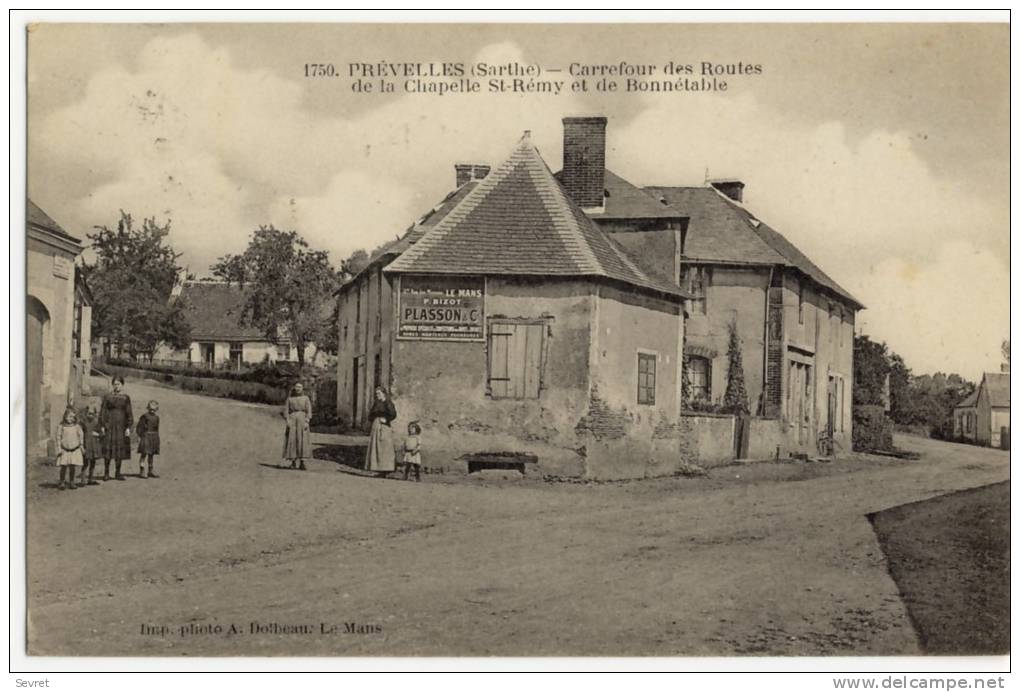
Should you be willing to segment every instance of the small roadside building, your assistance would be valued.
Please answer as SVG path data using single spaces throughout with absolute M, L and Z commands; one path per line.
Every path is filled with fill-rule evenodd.
M 26 202 L 27 263 L 26 338 L 26 443 L 29 456 L 54 453 L 56 434 L 64 409 L 69 404 L 77 404 L 87 389 L 87 379 L 91 357 L 90 335 L 91 327 L 91 296 L 76 266 L 76 260 L 83 248 L 80 240 L 66 231 L 30 199 Z
M 506 456 L 536 461 L 538 474 L 603 478 L 642 477 L 672 473 L 681 461 L 679 422 L 685 296 L 674 281 L 640 266 L 584 213 L 553 175 L 526 133 L 507 160 L 479 180 L 463 181 L 457 190 L 391 248 L 339 291 L 340 345 L 338 372 L 338 414 L 361 426 L 375 385 L 390 389 L 398 411 L 397 438 L 401 439 L 408 421 L 421 421 L 423 447 L 431 460 L 447 460 L 463 469 L 471 458 Z
M 954 407 L 953 413 L 954 429 L 954 436 L 957 440 L 972 441 L 976 441 L 977 437 L 977 402 L 979 393 L 979 389 L 975 389 L 974 391 Z
M 191 329 L 191 343 L 187 349 L 175 350 L 162 346 L 157 349 L 154 359 L 189 364 L 196 367 L 238 369 L 245 365 L 266 362 L 294 362 L 298 361 L 296 349 L 285 335 L 275 340 L 270 340 L 260 328 L 242 323 L 241 317 L 245 298 L 244 291 L 236 284 L 213 280 L 189 280 L 182 283 L 171 298 L 181 303 L 187 321 Z M 315 353 L 314 344 L 305 348 L 307 362 L 311 362 Z
M 989 373 L 984 374 L 977 391 L 978 395 L 976 405 L 976 427 L 975 438 L 978 443 L 997 448 L 1008 449 L 1010 436 L 1010 396 L 1009 373 Z

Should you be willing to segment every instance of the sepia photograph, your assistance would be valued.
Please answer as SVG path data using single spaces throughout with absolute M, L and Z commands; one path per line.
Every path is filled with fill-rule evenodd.
M 912 657 L 1009 671 L 1010 638 L 1010 26 L 1007 22 L 916 22 L 556 22 L 30 22 L 24 27 L 26 100 L 24 198 L 12 199 L 13 234 L 24 217 L 23 296 L 24 362 L 11 361 L 12 434 L 24 435 L 24 468 L 11 458 L 24 502 L 24 553 L 11 578 L 24 583 L 22 658 L 429 657 L 629 658 L 778 660 Z M 998 689 L 990 673 L 969 686 Z

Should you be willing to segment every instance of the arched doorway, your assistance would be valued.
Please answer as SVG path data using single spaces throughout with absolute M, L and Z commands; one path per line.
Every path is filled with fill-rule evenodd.
M 49 438 L 49 426 L 46 414 L 45 397 L 46 359 L 45 346 L 50 320 L 49 314 L 44 305 L 36 298 L 28 295 L 26 309 L 27 318 L 26 331 L 26 400 L 27 448 L 30 452 L 34 450 L 40 441 Z

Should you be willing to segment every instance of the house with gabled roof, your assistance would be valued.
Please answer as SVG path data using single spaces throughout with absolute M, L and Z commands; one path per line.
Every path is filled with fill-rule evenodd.
M 1003 449 L 1009 449 L 1010 427 L 1010 389 L 1008 372 L 986 372 L 983 376 L 977 390 L 975 440 L 980 444 Z
M 285 333 L 272 340 L 258 327 L 247 323 L 242 317 L 246 294 L 239 285 L 217 280 L 185 280 L 174 289 L 171 299 L 180 303 L 190 330 L 191 342 L 187 348 L 176 350 L 164 345 L 157 347 L 155 359 L 213 369 L 240 369 L 245 365 L 266 362 L 297 362 L 297 350 Z M 312 343 L 305 348 L 306 362 L 312 362 L 317 349 Z
M 697 187 L 656 186 L 638 187 L 606 167 L 606 118 L 600 116 L 564 117 L 563 169 L 556 176 L 594 222 L 628 250 L 637 262 L 662 276 L 670 276 L 689 296 L 684 346 L 690 390 L 689 413 L 719 408 L 727 384 L 727 345 L 732 324 L 740 337 L 749 409 L 759 420 L 780 422 L 780 434 L 749 439 L 750 448 L 818 453 L 820 436 L 834 440 L 837 449 L 850 450 L 854 326 L 856 312 L 864 306 L 777 231 L 761 220 L 743 204 L 744 183 L 735 179 L 714 180 Z M 746 456 L 750 450 L 738 446 L 737 456 Z
M 864 306 L 774 229 L 743 205 L 743 183 L 720 180 L 702 187 L 649 187 L 648 191 L 690 215 L 683 253 L 680 284 L 691 293 L 686 345 L 694 406 L 720 403 L 726 388 L 727 344 L 731 324 L 736 324 L 742 350 L 746 385 L 752 414 L 782 420 L 790 449 L 817 453 L 819 436 L 833 439 L 838 449 L 849 450 L 852 428 L 853 337 L 856 314 Z
M 379 252 L 378 264 L 341 288 L 339 298 L 341 331 L 338 378 L 338 411 L 343 418 L 363 425 L 371 391 L 379 384 L 390 389 L 398 412 L 397 427 L 419 420 L 431 463 L 468 464 L 480 458 L 528 459 L 543 474 L 608 478 L 669 474 L 681 461 L 676 423 L 679 419 L 684 294 L 675 282 L 643 267 L 589 217 L 553 175 L 526 132 L 507 159 L 481 179 L 466 182 L 403 237 L 405 247 Z

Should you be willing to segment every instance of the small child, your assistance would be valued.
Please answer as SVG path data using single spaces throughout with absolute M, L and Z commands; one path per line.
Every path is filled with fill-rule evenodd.
M 420 440 L 421 428 L 417 421 L 411 421 L 408 426 L 408 435 L 404 443 L 403 461 L 404 467 L 403 479 L 408 481 L 410 469 L 414 467 L 416 482 L 421 482 L 421 449 Z
M 83 457 L 82 448 L 84 440 L 83 432 L 77 421 L 77 416 L 73 408 L 68 407 L 65 411 L 59 433 L 59 451 L 56 463 L 60 470 L 59 479 L 59 489 L 64 490 L 68 487 L 65 483 L 65 476 L 69 474 L 70 478 L 70 488 L 75 489 L 75 467 L 83 467 Z
M 137 451 L 140 455 L 139 460 L 139 478 L 159 479 L 154 470 L 154 456 L 160 454 L 159 418 L 157 414 L 159 407 L 158 402 L 151 400 L 147 406 L 147 412 L 139 418 L 136 429 L 139 440 Z M 146 477 L 145 460 L 148 464 L 148 473 Z
M 98 458 L 103 457 L 102 446 L 101 426 L 98 405 L 94 400 L 90 402 L 79 417 L 79 422 L 83 432 L 84 438 L 83 448 L 84 466 L 82 470 L 79 486 L 90 485 L 99 485 L 94 479 L 95 464 Z

